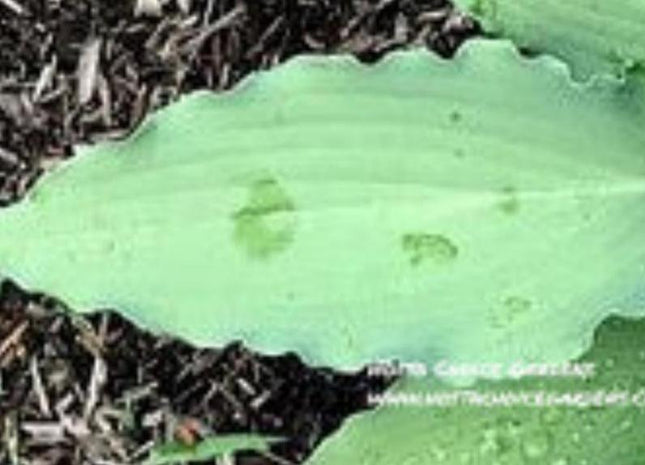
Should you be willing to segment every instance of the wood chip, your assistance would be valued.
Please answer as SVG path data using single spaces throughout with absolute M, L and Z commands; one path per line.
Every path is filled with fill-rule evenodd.
M 27 329 L 29 325 L 29 321 L 24 321 L 14 329 L 0 344 L 0 357 L 4 356 L 5 352 L 6 352 L 13 346 L 18 344 L 21 338 Z
M 44 91 L 48 90 L 52 84 L 56 72 L 57 66 L 57 60 L 55 55 L 51 62 L 42 69 L 40 76 L 37 82 L 32 95 L 32 99 L 34 102 L 38 102 L 43 94 Z
M 3 5 L 14 12 L 15 13 L 19 15 L 24 15 L 25 11 L 21 4 L 19 3 L 15 0 L 0 0 L 0 5 Z
M 99 402 L 101 392 L 108 378 L 107 367 L 103 359 L 97 356 L 94 361 L 94 363 L 90 383 L 88 387 L 87 399 L 84 412 L 84 420 L 88 422 L 90 418 Z
M 177 4 L 180 10 L 185 14 L 189 14 L 191 9 L 192 4 L 192 0 L 177 0 Z
M 20 425 L 20 429 L 31 436 L 31 440 L 37 444 L 54 444 L 66 442 L 64 426 L 57 422 L 24 422 Z
M 13 166 L 16 166 L 20 164 L 20 158 L 14 153 L 4 148 L 0 147 L 0 160 L 1 160 L 6 163 Z
M 134 16 L 143 16 L 160 17 L 162 14 L 162 5 L 160 0 L 136 0 L 134 12 Z
M 97 82 L 98 68 L 100 60 L 101 39 L 95 38 L 89 41 L 84 47 L 79 58 L 77 73 L 78 84 L 77 89 L 77 97 L 80 105 L 85 105 L 91 100 L 97 87 Z
M 203 29 L 196 38 L 189 41 L 183 48 L 185 53 L 186 52 L 194 54 L 200 49 L 206 40 L 219 31 L 230 27 L 240 20 L 246 11 L 246 7 L 243 3 L 238 5 L 216 21 Z
M 38 365 L 37 359 L 35 356 L 31 358 L 30 369 L 32 380 L 32 387 L 36 394 L 40 411 L 44 418 L 51 418 L 51 410 L 50 403 L 44 388 Z

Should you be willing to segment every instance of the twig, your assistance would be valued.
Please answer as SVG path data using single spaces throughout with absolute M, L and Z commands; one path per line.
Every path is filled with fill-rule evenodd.
M 16 154 L 0 146 L 0 159 L 10 165 L 15 166 L 19 165 L 20 164 L 20 160 Z
M 78 64 L 78 87 L 77 92 L 79 105 L 84 105 L 90 101 L 97 87 L 97 81 L 98 69 L 100 58 L 100 53 L 102 41 L 99 39 L 92 39 L 83 49 Z
M 44 91 L 51 85 L 55 76 L 57 68 L 57 59 L 55 55 L 51 62 L 45 66 L 42 70 L 32 95 L 32 99 L 34 102 L 38 102 L 42 96 Z
M 242 15 L 246 13 L 246 7 L 244 4 L 240 4 L 213 23 L 203 29 L 203 30 L 198 36 L 187 42 L 184 46 L 184 50 L 190 53 L 197 53 L 207 39 L 217 32 L 231 26 L 237 22 Z
M 258 451 L 259 454 L 264 456 L 269 459 L 281 465 L 295 465 L 294 463 L 275 454 L 269 451 Z
M 28 327 L 30 322 L 24 321 L 14 329 L 0 344 L 0 357 L 2 357 L 5 353 L 11 346 L 16 345 Z
M 87 400 L 85 405 L 84 418 L 88 422 L 97 405 L 103 388 L 107 380 L 107 367 L 102 358 L 98 357 L 95 359 L 87 396 Z
M 38 362 L 35 356 L 31 360 L 30 367 L 31 375 L 33 382 L 33 388 L 36 393 L 38 400 L 40 410 L 42 415 L 47 418 L 51 418 L 51 409 L 49 401 L 43 386 L 42 380 L 38 366 Z
M 56 422 L 25 422 L 20 426 L 21 430 L 32 436 L 32 440 L 39 444 L 43 445 L 47 444 L 48 445 L 65 442 L 66 440 L 64 433 L 64 429 L 60 423 Z
M 19 15 L 24 15 L 25 11 L 23 7 L 18 3 L 14 0 L 0 0 L 0 4 L 2 4 Z
M 136 3 L 134 13 L 135 16 L 152 16 L 157 17 L 161 16 L 162 12 L 162 6 L 159 0 L 138 0 Z

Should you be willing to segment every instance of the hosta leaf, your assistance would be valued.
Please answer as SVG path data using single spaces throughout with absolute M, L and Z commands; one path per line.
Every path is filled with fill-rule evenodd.
M 645 62 L 645 3 L 641 0 L 619 0 L 609 1 L 587 0 L 547 0 L 538 2 L 534 0 L 455 0 L 456 4 L 482 21 L 485 30 L 510 39 L 519 45 L 540 52 L 554 54 L 572 64 L 575 75 L 579 78 L 586 78 L 592 74 L 600 72 L 620 72 L 638 62 Z
M 592 328 L 610 311 L 641 312 L 645 277 L 645 118 L 643 102 L 634 89 L 616 80 L 599 80 L 586 86 L 571 84 L 566 68 L 554 59 L 523 60 L 507 42 L 471 42 L 452 63 L 419 51 L 400 53 L 371 68 L 360 65 L 348 57 L 299 59 L 254 79 L 228 95 L 196 94 L 156 114 L 131 141 L 90 149 L 45 178 L 27 201 L 9 209 L 0 216 L 0 268 L 23 284 L 58 296 L 78 310 L 114 306 L 143 323 L 204 344 L 223 344 L 237 338 L 265 352 L 296 350 L 311 362 L 349 368 L 383 357 L 430 361 L 445 356 L 505 361 L 520 357 L 566 360 L 587 347 Z
M 604 407 L 527 406 L 504 407 L 452 406 L 386 406 L 353 418 L 334 436 L 325 442 L 306 465 L 389 465 L 393 464 L 416 465 L 444 464 L 553 465 L 585 464 L 590 465 L 641 465 L 645 456 L 645 328 L 645 319 L 633 320 L 611 317 L 599 326 L 593 346 L 575 363 L 595 365 L 596 375 L 586 380 L 575 378 L 524 378 L 517 380 L 480 381 L 467 389 L 482 394 L 499 395 L 544 392 L 544 396 L 585 394 L 591 403 L 590 393 L 605 393 Z M 459 392 L 443 384 L 435 378 L 432 382 L 416 379 L 407 380 L 396 388 L 391 396 L 429 396 L 450 395 Z

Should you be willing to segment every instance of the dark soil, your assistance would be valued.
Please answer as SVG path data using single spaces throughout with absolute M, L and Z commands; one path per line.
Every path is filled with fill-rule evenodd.
M 135 15 L 135 0 L 0 0 L 0 204 L 7 205 L 22 197 L 41 172 L 74 153 L 74 145 L 126 137 L 148 112 L 174 101 L 180 94 L 205 88 L 217 91 L 229 88 L 254 70 L 269 68 L 299 53 L 351 53 L 370 63 L 392 50 L 408 46 L 425 46 L 448 58 L 465 39 L 479 33 L 477 24 L 453 10 L 445 0 L 161 0 L 163 10 Z M 5 281 L 0 293 L 0 464 L 15 464 L 19 458 L 34 464 L 132 463 L 146 457 L 151 445 L 173 437 L 186 421 L 196 439 L 206 433 L 259 432 L 288 438 L 273 449 L 274 458 L 249 454 L 237 457 L 241 464 L 299 463 L 348 416 L 367 407 L 367 393 L 384 389 L 389 380 L 369 378 L 365 373 L 344 374 L 305 366 L 294 353 L 272 358 L 257 354 L 237 343 L 222 349 L 200 350 L 174 339 L 150 335 L 110 312 L 72 317 L 49 297 L 30 294 Z

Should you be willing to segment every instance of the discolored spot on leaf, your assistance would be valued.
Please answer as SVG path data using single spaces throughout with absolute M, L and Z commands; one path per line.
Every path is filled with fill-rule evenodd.
M 488 16 L 494 18 L 497 14 L 497 4 L 495 0 L 475 0 L 470 8 L 471 13 L 476 16 Z
M 293 240 L 295 229 L 295 223 L 293 215 L 295 208 L 293 201 L 274 178 L 263 178 L 254 182 L 250 187 L 247 201 L 245 205 L 234 213 L 232 217 L 235 225 L 233 236 L 235 242 L 252 258 L 265 259 L 285 250 Z
M 408 256 L 410 262 L 413 266 L 417 266 L 425 262 L 431 262 L 439 264 L 444 264 L 454 261 L 457 257 L 459 252 L 457 246 L 450 240 L 443 235 L 422 233 L 408 233 L 403 236 L 402 241 L 402 247 L 404 251 Z
M 512 186 L 507 186 L 502 189 L 502 198 L 498 205 L 501 211 L 508 215 L 512 215 L 518 212 L 520 207 L 520 204 L 516 188 Z
M 493 325 L 498 328 L 508 328 L 512 326 L 522 317 L 531 311 L 533 304 L 529 299 L 519 296 L 509 296 L 504 299 L 501 304 L 492 310 L 491 315 L 491 321 Z

